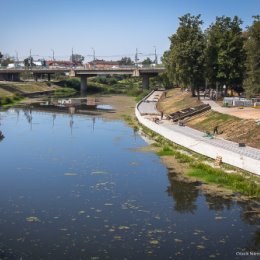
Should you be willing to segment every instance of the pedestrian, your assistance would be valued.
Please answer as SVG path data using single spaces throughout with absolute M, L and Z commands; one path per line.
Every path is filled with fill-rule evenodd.
M 162 120 L 164 115 L 163 110 L 161 113 L 161 120 Z
M 213 131 L 214 135 L 217 134 L 218 134 L 218 126 L 215 126 Z

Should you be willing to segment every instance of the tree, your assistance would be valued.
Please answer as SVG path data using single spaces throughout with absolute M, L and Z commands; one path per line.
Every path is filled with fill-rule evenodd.
M 3 55 L 0 51 L 0 64 L 1 66 L 2 62 Z
M 245 89 L 247 97 L 251 97 L 256 95 L 260 95 L 260 16 L 256 16 L 255 15 L 253 23 L 248 29 L 246 35 L 245 49 L 247 57 L 246 58 L 246 70 L 244 84 Z
M 145 65 L 151 65 L 153 63 L 151 59 L 149 57 L 147 58 L 144 60 L 143 60 L 142 64 Z
M 206 33 L 207 44 L 205 54 L 205 69 L 206 67 L 205 75 L 212 86 L 219 83 L 222 85 L 233 88 L 238 85 L 241 85 L 243 80 L 244 68 L 245 53 L 243 47 L 243 42 L 242 31 L 241 27 L 242 21 L 236 16 L 232 19 L 229 17 L 221 16 L 223 17 L 217 17 L 215 23 L 211 24 Z
M 205 38 L 201 28 L 202 23 L 204 23 L 200 19 L 200 15 L 196 16 L 192 16 L 191 14 L 187 14 L 179 18 L 180 22 L 177 32 L 170 37 L 171 44 L 169 52 L 165 53 L 163 58 L 163 62 L 166 63 L 166 67 L 168 74 L 170 80 L 181 84 L 185 87 L 191 86 L 192 96 L 195 96 L 195 90 L 199 91 L 200 86 L 203 84 L 204 80 L 203 76 L 204 74 L 204 60 Z M 198 94 L 198 100 L 199 98 L 199 92 Z
M 84 56 L 83 56 L 79 54 L 73 54 L 70 56 L 70 60 L 75 63 L 79 63 L 82 64 L 84 60 Z
M 33 66 L 33 57 L 29 56 L 31 57 L 29 57 L 25 59 L 24 60 L 24 65 L 25 67 L 29 67 Z
M 3 66 L 7 66 L 9 65 L 7 64 L 14 63 L 14 58 L 9 56 L 10 55 L 5 54 L 7 55 L 2 55 L 1 53 L 2 58 L 0 58 L 1 60 L 1 65 Z
M 119 61 L 119 65 L 134 65 L 134 63 L 131 59 L 130 57 L 124 57 Z

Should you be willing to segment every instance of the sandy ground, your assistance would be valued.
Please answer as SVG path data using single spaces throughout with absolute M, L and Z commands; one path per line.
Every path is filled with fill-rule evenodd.
M 110 119 L 122 119 L 122 116 L 125 115 L 134 116 L 134 112 L 136 103 L 133 97 L 126 96 L 122 95 L 113 95 L 109 96 L 104 96 L 98 97 L 99 103 L 99 104 L 103 104 L 110 105 L 113 107 L 114 111 L 111 113 L 104 113 L 105 118 Z
M 217 111 L 217 112 L 230 115 L 235 116 L 242 119 L 250 119 L 259 120 L 260 118 L 260 109 L 248 107 L 241 108 L 237 107 L 231 107 L 229 108 L 220 106 L 217 102 L 210 100 L 203 100 L 202 98 L 202 102 L 205 103 L 210 104 L 212 110 Z

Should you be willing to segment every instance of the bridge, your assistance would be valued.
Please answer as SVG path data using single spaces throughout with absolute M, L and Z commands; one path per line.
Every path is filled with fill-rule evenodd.
M 65 67 L 53 68 L 43 67 L 21 68 L 0 68 L 0 80 L 13 81 L 19 81 L 21 73 L 25 72 L 33 74 L 35 81 L 42 75 L 48 75 L 48 79 L 50 82 L 50 75 L 56 73 L 68 73 L 70 77 L 78 77 L 82 80 L 80 86 L 81 92 L 86 92 L 87 88 L 87 78 L 102 75 L 130 75 L 136 77 L 142 77 L 142 89 L 149 89 L 149 81 L 150 77 L 153 77 L 165 71 L 165 68 L 161 66 L 146 66 L 142 67 L 134 66 L 120 66 L 113 68 L 88 68 L 88 69 L 80 67 L 72 68 Z

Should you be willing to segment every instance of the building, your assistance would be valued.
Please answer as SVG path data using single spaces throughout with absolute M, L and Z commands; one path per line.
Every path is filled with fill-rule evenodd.
M 117 61 L 112 61 L 98 60 L 94 60 L 90 62 L 86 64 L 85 63 L 85 68 L 87 69 L 96 68 L 109 69 L 114 68 L 118 68 L 119 66 L 119 62 Z
M 65 61 L 61 61 L 49 60 L 51 61 L 46 61 L 46 65 L 51 68 L 69 67 L 69 68 L 73 67 L 77 67 L 81 66 L 80 67 L 83 65 L 79 62 Z

